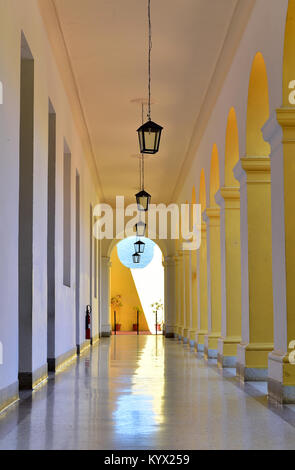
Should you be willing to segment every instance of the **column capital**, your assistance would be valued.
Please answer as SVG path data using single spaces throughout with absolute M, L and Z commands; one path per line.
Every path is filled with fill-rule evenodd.
M 163 263 L 162 263 L 164 267 L 174 267 L 176 263 L 175 257 L 173 256 L 166 256 L 164 259 Z
M 176 266 L 179 262 L 179 258 L 178 254 L 175 254 L 173 258 L 174 258 L 175 264 Z
M 290 127 L 295 129 L 295 108 L 294 108 L 283 107 L 276 110 L 276 114 L 277 120 L 281 127 L 283 128 Z
M 203 219 L 209 226 L 218 225 L 220 220 L 220 207 L 208 207 L 203 213 Z
M 240 164 L 246 175 L 247 184 L 271 183 L 271 162 L 269 156 L 245 156 L 240 159 Z
M 104 256 L 102 256 L 101 259 L 102 264 L 103 264 L 107 267 L 111 267 L 112 265 L 111 260 L 110 262 L 110 257 Z
M 282 107 L 284 108 L 277 109 L 276 114 L 277 116 L 277 120 L 283 131 L 283 138 L 282 143 L 295 144 L 295 108 L 290 108 Z
M 239 209 L 240 207 L 240 191 L 239 187 L 230 187 L 224 186 L 216 193 L 215 198 L 216 202 L 220 207 L 222 209 Z
M 241 164 L 243 169 L 245 170 L 247 174 L 251 172 L 269 172 L 270 170 L 270 157 L 268 156 L 245 156 L 241 158 Z

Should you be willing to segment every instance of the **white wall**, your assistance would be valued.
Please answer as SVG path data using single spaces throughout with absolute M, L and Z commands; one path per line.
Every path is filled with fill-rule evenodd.
M 0 301 L 0 340 L 3 344 L 4 354 L 4 364 L 0 366 L 0 390 L 16 382 L 18 377 L 18 237 L 19 129 L 20 53 L 21 30 L 23 30 L 34 58 L 35 66 L 34 202 L 33 269 L 33 372 L 47 363 L 47 186 L 48 142 L 48 97 L 52 101 L 57 117 L 56 191 L 56 355 L 62 354 L 76 346 L 75 333 L 75 178 L 77 168 L 80 175 L 81 197 L 81 291 L 80 296 L 81 334 L 81 343 L 85 338 L 85 307 L 89 302 L 89 248 L 90 238 L 89 231 L 90 203 L 94 206 L 99 202 L 94 180 L 84 157 L 82 146 L 72 116 L 66 94 L 50 49 L 36 0 L 0 0 L 0 76 L 4 89 L 4 103 L 0 107 Z M 72 157 L 72 271 L 70 288 L 63 286 L 63 159 L 64 137 L 68 143 Z M 94 311 L 97 317 L 98 309 L 96 300 Z M 96 317 L 95 322 L 96 335 L 98 321 Z

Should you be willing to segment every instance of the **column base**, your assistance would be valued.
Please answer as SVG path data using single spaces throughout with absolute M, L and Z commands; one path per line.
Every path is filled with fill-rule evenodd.
M 111 335 L 111 325 L 109 324 L 105 324 L 107 325 L 102 325 L 101 328 L 100 337 L 110 337 Z
M 48 365 L 48 371 L 51 372 L 55 372 L 59 369 L 61 369 L 67 363 L 71 361 L 75 358 L 77 354 L 77 350 L 78 349 L 74 348 L 64 353 L 59 356 L 55 358 L 49 358 L 47 359 Z
M 188 335 L 189 330 L 187 328 L 183 328 L 183 343 L 186 344 L 189 342 L 189 333 Z
M 204 345 L 205 337 L 208 333 L 208 331 L 206 330 L 198 330 L 196 334 L 196 350 L 199 352 L 204 352 Z
M 91 345 L 94 346 L 97 342 L 98 344 L 99 338 L 99 334 L 96 334 L 91 340 Z
M 176 336 L 179 340 L 179 336 L 181 336 L 181 327 L 178 325 L 177 324 L 175 329 L 176 333 Z
M 250 381 L 267 381 L 268 377 L 268 356 L 273 348 L 273 344 L 269 343 L 240 343 L 237 348 L 237 360 L 236 369 L 238 378 L 243 382 Z
M 182 326 L 178 326 L 178 337 L 179 341 L 183 341 L 184 335 L 183 336 L 184 328 Z
M 195 349 L 196 347 L 196 335 L 197 331 L 193 329 L 190 329 L 188 333 L 189 339 L 189 343 L 191 348 Z
M 221 337 L 218 341 L 218 368 L 235 368 L 237 360 L 237 348 L 241 341 L 241 337 Z
M 18 381 L 9 386 L 2 389 L 0 389 L 0 413 L 4 411 L 7 408 L 19 399 L 19 385 Z
M 77 355 L 81 355 L 82 354 L 89 348 L 90 348 L 90 340 L 85 340 L 83 344 L 79 345 L 77 345 Z
M 207 359 L 217 359 L 218 355 L 218 339 L 220 338 L 220 334 L 218 333 L 214 333 L 209 335 L 207 334 L 204 339 L 204 357 Z
M 278 351 L 272 351 L 269 355 L 269 360 L 268 395 L 270 400 L 279 404 L 290 404 L 295 403 L 295 364 L 290 364 L 289 359 L 289 354 Z
M 40 368 L 33 372 L 20 372 L 18 375 L 19 385 L 19 389 L 22 390 L 32 390 L 36 387 L 42 382 L 48 378 L 48 366 L 49 365 L 45 364 L 44 365 L 40 367 Z
M 168 338 L 174 338 L 174 335 L 175 327 L 170 325 L 166 325 L 165 328 L 165 337 Z

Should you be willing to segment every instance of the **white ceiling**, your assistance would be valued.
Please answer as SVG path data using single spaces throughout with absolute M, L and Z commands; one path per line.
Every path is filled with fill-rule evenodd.
M 116 195 L 124 195 L 128 201 L 133 201 L 138 185 L 138 162 L 135 156 L 138 152 L 137 128 L 141 123 L 141 106 L 130 101 L 147 96 L 147 0 L 54 0 L 55 5 L 73 71 L 101 182 L 106 201 L 113 203 Z M 153 49 L 152 54 L 152 98 L 155 103 L 152 109 L 152 119 L 164 127 L 159 155 L 148 158 L 146 164 L 146 188 L 152 195 L 152 203 L 170 202 L 192 137 L 197 118 L 212 78 L 238 0 L 152 0 Z

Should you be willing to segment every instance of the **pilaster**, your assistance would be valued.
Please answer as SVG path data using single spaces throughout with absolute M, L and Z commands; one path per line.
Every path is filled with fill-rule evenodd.
M 271 223 L 271 177 L 270 158 L 266 156 L 247 156 L 240 159 L 234 170 L 235 177 L 240 181 L 241 189 L 241 255 L 242 289 L 241 293 L 242 299 L 242 340 L 237 350 L 237 374 L 242 381 L 263 380 L 267 379 L 268 355 L 273 347 L 273 305 L 272 282 L 272 246 Z
M 241 341 L 241 263 L 240 240 L 240 192 L 239 187 L 223 187 L 216 194 L 215 199 L 220 208 L 220 229 L 221 251 L 221 337 L 218 341 L 218 366 L 222 368 L 225 367 L 236 367 L 237 346 Z
M 207 223 L 207 232 L 208 250 L 207 254 L 208 262 L 208 290 L 210 293 L 210 308 L 208 318 L 208 333 L 205 337 L 204 342 L 204 352 L 205 358 L 217 358 L 218 350 L 218 341 L 221 336 L 221 271 L 220 248 L 220 207 L 212 207 L 206 209 L 203 217 L 205 222 Z

